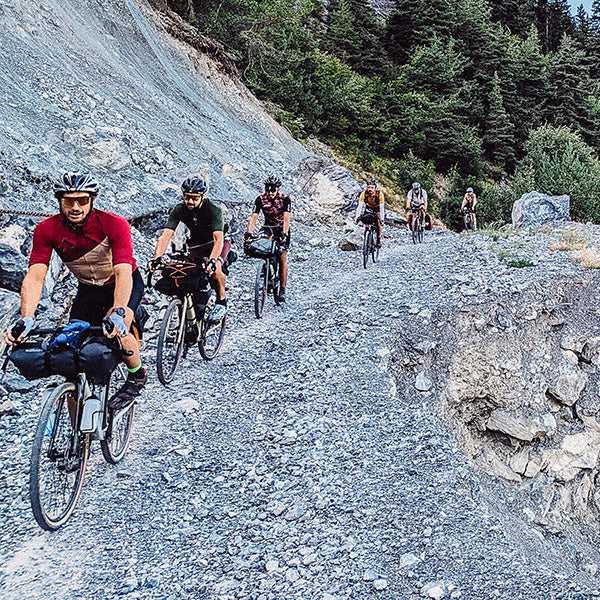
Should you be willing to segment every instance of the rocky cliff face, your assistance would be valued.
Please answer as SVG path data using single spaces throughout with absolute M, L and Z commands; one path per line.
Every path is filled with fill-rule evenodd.
M 426 336 L 418 313 L 398 337 L 397 372 L 403 376 L 412 372 L 418 392 L 429 397 L 435 392 L 434 404 L 463 450 L 481 470 L 512 483 L 522 494 L 530 521 L 556 533 L 563 531 L 575 522 L 584 528 L 595 527 L 600 509 L 596 482 L 599 472 L 600 440 L 600 404 L 597 399 L 600 382 L 600 322 L 598 318 L 598 278 L 593 271 L 573 271 L 574 265 L 565 264 L 559 239 L 574 236 L 590 245 L 585 252 L 572 250 L 573 258 L 597 256 L 597 227 L 565 226 L 541 234 L 531 229 L 501 240 L 475 243 L 464 259 L 464 274 L 446 282 L 457 291 L 457 297 L 428 315 Z M 522 269 L 489 270 L 481 259 L 491 250 L 507 264 L 520 265 Z M 510 251 L 521 254 L 510 259 Z
M 42 211 L 54 210 L 49 181 L 62 170 L 79 168 L 93 170 L 103 182 L 100 205 L 133 217 L 173 204 L 181 180 L 191 173 L 199 173 L 211 180 L 211 195 L 233 206 L 247 204 L 256 194 L 266 173 L 276 172 L 283 178 L 286 189 L 302 202 L 309 201 L 293 173 L 309 153 L 265 113 L 261 105 L 232 76 L 236 69 L 224 51 L 167 11 L 156 12 L 145 0 L 103 3 L 93 1 L 15 0 L 0 2 L 3 112 L 0 116 L 0 207 Z

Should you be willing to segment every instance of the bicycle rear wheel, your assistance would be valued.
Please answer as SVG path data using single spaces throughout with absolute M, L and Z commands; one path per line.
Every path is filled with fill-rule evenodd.
M 255 314 L 256 318 L 261 318 L 263 313 L 266 297 L 268 292 L 269 276 L 269 270 L 267 267 L 268 261 L 263 259 L 262 264 L 259 264 L 256 275 L 254 301 Z
M 172 382 L 184 351 L 185 341 L 184 331 L 185 323 L 185 313 L 183 304 L 180 299 L 176 298 L 171 301 L 168 307 L 162 321 L 159 333 L 157 345 L 157 373 L 159 380 L 163 385 L 167 385 Z
M 198 345 L 201 356 L 206 360 L 212 360 L 218 353 L 222 345 L 224 337 L 227 320 L 227 314 L 219 321 L 215 323 L 209 320 L 209 316 L 215 304 L 215 297 L 213 294 L 207 304 L 202 321 Z
M 32 448 L 29 485 L 31 505 L 35 519 L 41 528 L 50 531 L 58 529 L 68 520 L 75 508 L 81 494 L 90 446 L 90 434 L 80 434 L 72 425 L 69 407 L 74 411 L 76 402 L 76 386 L 72 383 L 64 383 L 52 391 L 43 405 L 37 426 Z
M 131 435 L 135 413 L 135 402 L 124 410 L 115 413 L 107 412 L 107 427 L 106 439 L 100 441 L 102 453 L 106 461 L 111 464 L 117 464 L 124 456 L 127 450 Z M 106 394 L 107 399 L 113 396 L 120 387 L 125 383 L 127 376 L 127 372 L 125 366 L 121 362 L 111 374 L 110 381 L 107 387 Z

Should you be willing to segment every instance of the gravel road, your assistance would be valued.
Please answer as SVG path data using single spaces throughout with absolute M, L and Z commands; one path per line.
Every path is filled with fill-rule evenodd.
M 70 521 L 56 533 L 42 533 L 31 516 L 27 488 L 28 453 L 38 408 L 35 392 L 24 395 L 16 402 L 19 415 L 0 417 L 0 448 L 3 464 L 0 479 L 0 554 L 4 557 L 0 593 L 3 600 L 64 599 L 195 599 L 312 600 L 452 598 L 475 599 L 600 598 L 594 567 L 600 560 L 597 551 L 583 537 L 554 536 L 529 523 L 516 504 L 513 487 L 473 471 L 435 412 L 434 393 L 419 393 L 407 378 L 395 380 L 388 369 L 392 347 L 409 319 L 422 319 L 425 338 L 431 311 L 443 305 L 485 301 L 466 292 L 464 285 L 474 264 L 491 297 L 512 286 L 531 286 L 548 275 L 543 259 L 532 269 L 507 269 L 479 236 L 427 233 L 424 245 L 415 248 L 401 230 L 387 230 L 379 264 L 362 269 L 359 253 L 338 250 L 339 233 L 304 229 L 295 239 L 313 239 L 292 251 L 287 308 L 268 305 L 263 319 L 255 320 L 250 292 L 257 261 L 240 260 L 233 268 L 229 330 L 222 353 L 208 364 L 193 351 L 168 389 L 153 376 L 140 404 L 130 451 L 119 466 L 104 464 L 99 447 L 94 445 L 81 501 Z M 582 271 L 567 257 L 553 257 L 560 277 L 577 276 Z M 145 360 L 153 374 L 153 338 L 147 344 Z

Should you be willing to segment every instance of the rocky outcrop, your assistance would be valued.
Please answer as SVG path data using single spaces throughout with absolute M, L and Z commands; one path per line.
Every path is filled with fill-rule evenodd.
M 568 221 L 570 221 L 570 199 L 568 195 L 556 196 L 551 196 L 534 191 L 524 195 L 513 204 L 512 215 L 512 225 L 515 227 L 538 227 L 546 223 Z
M 551 528 L 559 529 L 574 516 L 593 518 L 600 512 L 600 503 L 595 495 L 581 491 L 600 474 L 600 408 L 597 398 L 600 381 L 599 339 L 589 333 L 598 319 L 593 303 L 598 278 L 590 278 L 575 285 L 564 283 L 558 287 L 549 284 L 537 294 L 506 297 L 492 304 L 461 311 L 455 317 L 456 340 L 440 342 L 444 354 L 434 353 L 436 359 L 447 363 L 448 378 L 442 386 L 442 406 L 462 448 L 479 467 L 499 477 L 522 486 L 548 484 L 545 506 L 536 517 Z

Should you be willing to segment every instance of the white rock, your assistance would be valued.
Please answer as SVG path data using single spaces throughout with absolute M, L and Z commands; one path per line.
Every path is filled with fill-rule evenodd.
M 411 566 L 419 562 L 420 562 L 420 558 L 415 555 L 411 553 L 404 553 L 400 558 L 400 562 L 399 564 L 401 568 Z
M 388 583 L 386 579 L 378 579 L 373 582 L 374 587 L 377 591 L 381 591 L 387 588 L 388 587 Z
M 272 572 L 278 569 L 279 568 L 279 564 L 278 560 L 270 560 L 266 562 L 265 568 L 268 573 Z
M 415 386 L 417 390 L 425 392 L 430 390 L 432 386 L 432 381 L 422 372 L 417 374 L 416 380 L 415 382 Z

